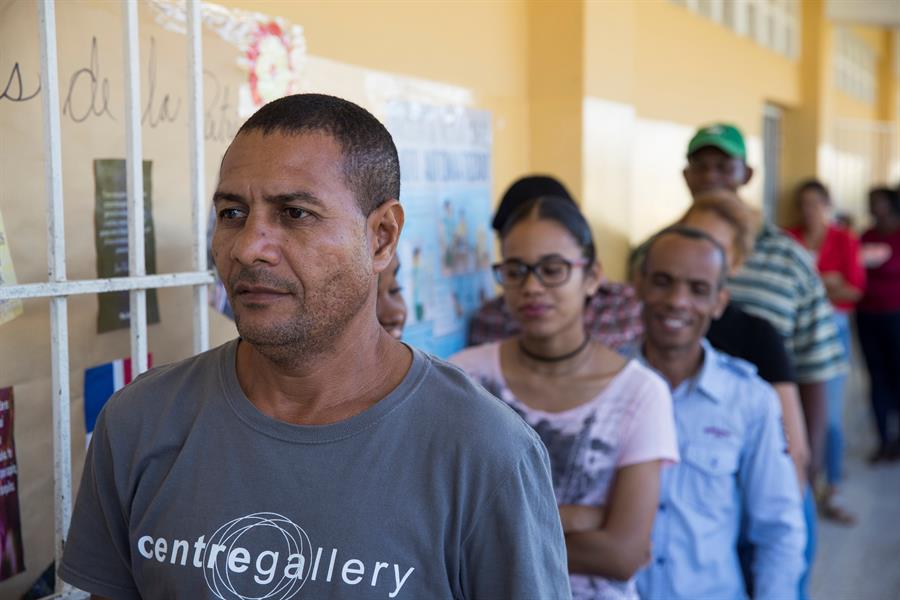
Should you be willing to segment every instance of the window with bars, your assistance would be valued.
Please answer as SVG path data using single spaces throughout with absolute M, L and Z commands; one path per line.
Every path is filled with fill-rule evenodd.
M 669 0 L 673 3 L 683 7 L 692 12 L 728 28 L 739 35 L 749 37 L 758 44 L 794 60 L 799 56 L 800 38 L 800 9 L 799 0 Z
M 877 58 L 874 50 L 863 40 L 847 27 L 841 25 L 835 29 L 833 68 L 835 88 L 858 100 L 872 105 L 875 101 L 877 85 Z
M 0 300 L 42 298 L 50 299 L 54 484 L 55 562 L 59 564 L 69 526 L 72 504 L 68 300 L 73 295 L 128 290 L 130 297 L 131 356 L 136 374 L 147 370 L 147 325 L 146 292 L 149 288 L 193 287 L 193 352 L 198 353 L 207 349 L 209 344 L 208 303 L 208 285 L 214 282 L 207 265 L 205 197 L 203 171 L 204 159 L 201 22 L 200 0 L 187 0 L 189 117 L 190 171 L 192 206 L 192 271 L 154 275 L 146 275 L 144 245 L 145 220 L 141 140 L 141 116 L 139 76 L 138 0 L 122 1 L 126 111 L 129 276 L 111 279 L 69 280 L 66 273 L 62 156 L 55 0 L 40 0 L 38 4 L 41 53 L 41 76 L 48 240 L 48 282 L 0 286 Z M 86 594 L 64 583 L 57 577 L 54 594 L 47 598 L 86 598 Z

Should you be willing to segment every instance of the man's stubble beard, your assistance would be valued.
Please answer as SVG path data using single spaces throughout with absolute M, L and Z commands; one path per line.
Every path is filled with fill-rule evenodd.
M 234 310 L 236 327 L 241 338 L 269 360 L 282 367 L 293 367 L 312 358 L 328 354 L 334 350 L 341 336 L 367 303 L 372 292 L 374 277 L 366 268 L 364 260 L 353 260 L 346 268 L 334 273 L 315 290 L 298 289 L 296 293 L 297 300 L 296 313 L 283 321 L 266 324 L 250 324 L 242 321 L 240 310 Z

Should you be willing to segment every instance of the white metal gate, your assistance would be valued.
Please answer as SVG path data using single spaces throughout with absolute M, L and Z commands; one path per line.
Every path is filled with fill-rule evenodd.
M 46 170 L 48 249 L 48 279 L 46 283 L 0 286 L 0 299 L 50 298 L 52 367 L 54 460 L 55 563 L 59 565 L 70 522 L 72 502 L 69 360 L 68 347 L 68 297 L 77 294 L 92 294 L 115 291 L 130 291 L 131 356 L 134 374 L 147 371 L 147 336 L 146 289 L 193 286 L 193 352 L 198 353 L 208 349 L 208 285 L 214 281 L 207 264 L 204 176 L 203 97 L 202 83 L 201 4 L 200 0 L 187 0 L 188 49 L 189 131 L 192 209 L 193 272 L 146 275 L 145 268 L 143 186 L 139 73 L 138 0 L 122 1 L 123 19 L 127 144 L 126 165 L 127 173 L 129 277 L 70 281 L 66 275 L 66 248 L 65 244 L 55 9 L 54 0 L 39 0 L 39 22 L 41 49 L 41 80 Z M 56 592 L 51 598 L 82 598 L 85 594 L 62 582 L 57 575 Z

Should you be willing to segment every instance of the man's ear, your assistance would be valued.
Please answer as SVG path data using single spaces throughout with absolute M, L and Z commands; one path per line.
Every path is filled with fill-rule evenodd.
M 373 269 L 378 274 L 388 268 L 396 252 L 398 242 L 405 220 L 404 211 L 398 200 L 393 199 L 385 202 L 376 208 L 367 218 L 367 228 L 369 233 L 370 249 L 372 253 Z
M 754 169 L 745 163 L 745 174 L 743 182 L 743 186 L 744 185 L 748 184 L 752 177 L 754 173 Z
M 723 285 L 717 295 L 717 304 L 713 312 L 713 319 L 718 319 L 721 317 L 730 301 L 730 294 L 727 288 Z

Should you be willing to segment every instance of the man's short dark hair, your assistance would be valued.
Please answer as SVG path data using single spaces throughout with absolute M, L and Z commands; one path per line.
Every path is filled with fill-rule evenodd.
M 708 242 L 716 249 L 720 259 L 721 265 L 719 276 L 717 279 L 717 289 L 721 289 L 725 284 L 729 268 L 726 251 L 720 243 L 705 231 L 689 226 L 676 224 L 668 227 L 660 231 L 651 237 L 646 244 L 643 258 L 641 262 L 641 274 L 647 275 L 647 264 L 653 247 L 660 238 L 671 234 L 694 240 L 700 240 Z
M 892 211 L 895 215 L 900 216 L 900 186 L 899 184 L 896 190 L 895 190 L 885 186 L 880 186 L 872 188 L 869 193 L 869 197 L 870 201 L 878 196 L 882 196 L 886 198 Z
M 264 136 L 275 132 L 290 135 L 294 135 L 312 132 L 323 132 L 333 137 L 341 147 L 343 161 L 342 168 L 347 186 L 354 194 L 363 214 L 367 216 L 376 208 L 390 199 L 400 199 L 400 170 L 397 150 L 390 134 L 381 122 L 365 109 L 351 102 L 337 97 L 320 94 L 296 94 L 275 100 L 262 107 L 241 126 L 238 134 L 259 130 Z

